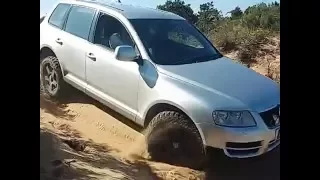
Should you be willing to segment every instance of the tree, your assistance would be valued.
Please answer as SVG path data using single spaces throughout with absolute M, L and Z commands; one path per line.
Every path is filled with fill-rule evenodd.
M 243 13 L 239 6 L 238 5 L 235 9 L 227 13 L 231 13 L 231 19 L 238 19 L 242 17 Z
M 218 22 L 222 19 L 221 11 L 218 11 L 214 6 L 213 2 L 208 2 L 200 5 L 200 9 L 198 13 L 198 20 L 197 25 L 200 30 L 205 33 L 208 33 L 217 26 Z
M 248 27 L 251 28 L 266 28 L 276 30 L 280 30 L 280 4 L 276 2 L 274 3 L 268 4 L 262 3 L 249 7 L 246 9 L 242 19 L 242 23 Z
M 272 2 L 271 5 L 274 6 L 280 6 L 280 3 L 276 1 L 274 2 Z
M 158 9 L 174 13 L 184 18 L 190 22 L 192 23 L 196 23 L 197 19 L 197 18 L 192 9 L 190 4 L 185 4 L 185 2 L 181 0 L 177 0 L 171 1 L 172 0 L 167 0 L 164 5 L 158 5 L 157 7 Z

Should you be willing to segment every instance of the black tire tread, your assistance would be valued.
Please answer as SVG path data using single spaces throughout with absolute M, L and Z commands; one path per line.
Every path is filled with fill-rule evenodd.
M 65 95 L 65 89 L 67 88 L 67 84 L 66 83 L 63 79 L 63 76 L 60 65 L 58 58 L 54 56 L 46 56 L 41 62 L 40 66 L 41 66 L 46 63 L 50 63 L 52 68 L 54 68 L 58 75 L 58 81 L 59 85 L 58 86 L 58 90 L 56 94 L 54 95 L 47 92 L 46 88 L 44 88 L 43 81 L 41 78 L 41 87 L 45 95 L 50 96 L 52 98 L 58 98 L 64 95 Z
M 196 138 L 196 142 L 192 142 L 191 146 L 195 148 L 201 148 L 199 149 L 201 152 L 200 157 L 196 157 L 195 159 L 199 159 L 199 163 L 194 162 L 194 165 L 190 165 L 194 168 L 197 169 L 202 165 L 202 162 L 200 162 L 205 160 L 205 150 L 204 148 L 202 139 L 196 127 L 193 123 L 187 116 L 180 112 L 176 111 L 163 111 L 158 114 L 152 119 L 147 128 L 145 131 L 145 135 L 148 143 L 154 132 L 157 131 L 161 131 L 161 129 L 173 128 L 177 127 L 182 128 L 193 134 Z

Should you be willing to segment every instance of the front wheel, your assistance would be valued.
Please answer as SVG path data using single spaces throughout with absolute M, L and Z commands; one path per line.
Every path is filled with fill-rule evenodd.
M 59 62 L 57 58 L 53 56 L 48 56 L 41 61 L 40 66 L 40 85 L 42 89 L 45 94 L 50 96 L 51 97 L 59 97 L 63 92 L 65 87 L 65 83 L 63 79 L 62 74 L 60 67 Z
M 204 165 L 205 159 L 205 152 L 201 137 L 196 127 L 189 118 L 185 115 L 179 112 L 173 111 L 164 111 L 155 116 L 151 121 L 147 128 L 146 133 L 146 139 L 148 147 L 148 151 L 152 159 L 156 161 L 159 161 L 175 165 L 178 165 L 188 167 L 195 169 L 200 169 Z

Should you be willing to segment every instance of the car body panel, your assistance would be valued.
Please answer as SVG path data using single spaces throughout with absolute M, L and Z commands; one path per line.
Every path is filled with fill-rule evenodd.
M 103 47 L 97 45 L 93 45 L 90 51 L 94 54 L 96 58 L 94 61 L 89 58 L 86 58 L 86 80 L 88 84 L 87 90 L 94 92 L 96 91 L 110 97 L 108 99 L 112 100 L 116 104 L 121 104 L 120 106 L 130 113 L 132 117 L 129 119 L 134 119 L 137 111 L 137 96 L 139 84 L 138 85 L 139 71 L 138 72 L 139 66 L 136 62 L 126 62 L 120 61 L 116 59 L 113 52 Z
M 280 87 L 270 79 L 264 76 L 259 74 L 252 70 L 225 57 L 214 60 L 200 63 L 169 66 L 159 66 L 159 71 L 172 77 L 182 80 L 187 83 L 191 84 L 210 91 L 215 94 L 218 94 L 222 97 L 237 100 L 235 101 L 240 101 L 253 111 L 260 112 L 274 105 L 279 103 L 280 97 Z M 229 102 L 224 103 L 223 100 L 215 99 L 217 106 L 212 108 L 215 110 L 233 110 L 229 108 L 240 109 L 236 107 L 232 107 Z M 241 110 L 244 107 L 240 107 Z

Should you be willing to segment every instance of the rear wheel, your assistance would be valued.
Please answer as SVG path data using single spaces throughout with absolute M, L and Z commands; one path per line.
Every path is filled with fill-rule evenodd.
M 62 73 L 60 67 L 58 59 L 54 56 L 48 56 L 41 61 L 40 66 L 40 87 L 45 94 L 55 98 L 61 96 L 63 92 L 66 85 L 63 79 Z
M 156 161 L 159 161 L 175 165 L 179 165 L 196 169 L 200 169 L 204 165 L 205 157 L 205 153 L 204 148 L 201 137 L 196 127 L 188 117 L 182 113 L 174 111 L 164 111 L 155 116 L 151 121 L 147 128 L 146 133 L 146 139 L 148 147 L 148 151 L 152 159 Z

